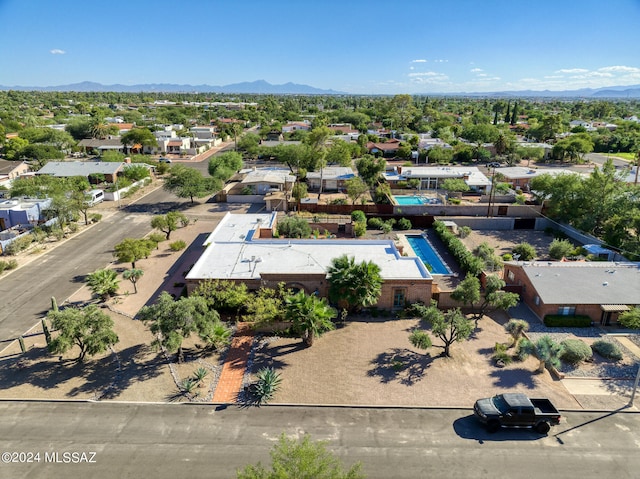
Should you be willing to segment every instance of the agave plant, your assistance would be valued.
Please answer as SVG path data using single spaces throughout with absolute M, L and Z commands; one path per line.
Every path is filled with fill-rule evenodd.
M 282 380 L 281 375 L 272 368 L 264 368 L 258 371 L 257 375 L 258 381 L 253 385 L 252 392 L 256 399 L 258 404 L 265 404 L 270 400 L 271 400 L 279 388 Z
M 194 393 L 194 390 L 197 385 L 196 381 L 190 378 L 186 378 L 180 383 L 180 387 L 185 394 L 189 394 L 190 395 Z
M 207 369 L 203 367 L 198 367 L 194 372 L 194 380 L 198 386 L 200 386 L 207 375 L 208 373 Z

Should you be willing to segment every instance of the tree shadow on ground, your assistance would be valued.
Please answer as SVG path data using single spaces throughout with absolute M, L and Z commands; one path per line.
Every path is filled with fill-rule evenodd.
M 423 379 L 426 371 L 430 366 L 434 358 L 428 354 L 420 354 L 407 349 L 395 348 L 388 351 L 381 353 L 370 363 L 374 365 L 366 374 L 371 377 L 378 377 L 383 384 L 394 382 L 410 386 Z
M 536 385 L 534 379 L 534 373 L 527 369 L 523 368 L 518 368 L 508 369 L 497 369 L 488 374 L 494 379 L 493 384 L 498 387 L 505 388 L 525 387 L 528 389 L 535 389 Z
M 4 360 L 0 362 L 0 388 L 7 389 L 27 384 L 36 388 L 47 390 L 59 388 L 69 381 L 78 380 L 81 384 L 73 388 L 67 393 L 67 397 L 75 397 L 82 394 L 93 393 L 94 399 L 113 399 L 135 382 L 151 379 L 161 374 L 162 360 L 156 356 L 145 359 L 148 352 L 147 345 L 137 345 L 118 353 L 122 369 L 118 370 L 118 362 L 114 354 L 110 353 L 96 359 L 87 357 L 82 364 L 73 359 L 66 359 L 58 355 L 50 355 L 46 348 L 33 348 L 24 354 Z

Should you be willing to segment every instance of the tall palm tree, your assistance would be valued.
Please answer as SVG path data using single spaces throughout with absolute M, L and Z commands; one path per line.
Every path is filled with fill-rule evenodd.
M 380 273 L 380 267 L 371 261 L 355 262 L 355 258 L 344 255 L 333 259 L 328 271 L 329 279 L 329 297 L 331 301 L 345 306 L 351 311 L 376 304 L 381 294 L 382 279 Z
M 117 277 L 117 273 L 113 270 L 107 269 L 99 269 L 88 275 L 86 279 L 86 282 L 91 291 L 95 294 L 101 297 L 102 301 L 106 301 L 118 291 L 119 281 Z
M 325 300 L 312 295 L 308 295 L 301 291 L 300 292 L 285 299 L 285 319 L 293 323 L 293 328 L 300 336 L 306 346 L 308 347 L 312 346 L 315 338 L 320 336 L 327 331 L 333 330 L 335 326 L 331 320 L 337 316 L 336 310 L 328 305 Z

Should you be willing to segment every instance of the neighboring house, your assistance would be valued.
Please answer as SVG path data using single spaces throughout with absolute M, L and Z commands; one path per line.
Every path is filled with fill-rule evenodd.
M 50 161 L 42 168 L 35 175 L 49 175 L 57 177 L 72 177 L 77 176 L 88 177 L 93 174 L 99 174 L 104 175 L 105 181 L 112 183 L 116 181 L 118 174 L 125 168 L 126 163 L 114 162 L 98 162 L 68 161 L 66 162 Z
M 129 131 L 135 127 L 135 123 L 114 122 L 116 123 L 111 123 L 108 125 L 112 126 L 116 126 L 118 129 L 120 134 L 123 134 Z
M 314 191 L 318 191 L 320 188 L 321 177 L 322 179 L 322 190 L 326 192 L 331 191 L 340 191 L 346 189 L 346 181 L 354 177 L 355 175 L 351 167 L 328 166 L 319 171 L 308 172 L 306 178 L 309 186 L 309 190 Z
M 564 174 L 581 174 L 572 171 L 561 169 L 552 169 L 538 168 L 538 169 L 523 167 L 502 167 L 495 169 L 495 173 L 499 173 L 504 178 L 504 182 L 509 184 L 514 189 L 519 189 L 526 192 L 530 192 L 530 180 L 536 177 L 547 174 L 552 176 L 556 176 Z
M 43 212 L 51 203 L 51 198 L 39 199 L 15 198 L 0 201 L 0 231 L 2 231 L 20 226 L 26 226 L 38 224 L 43 221 Z
M 401 144 L 400 140 L 396 139 L 391 139 L 386 142 L 368 142 L 366 146 L 369 153 L 374 154 L 380 154 L 384 156 L 394 156 L 397 152 Z
M 418 144 L 418 149 L 428 150 L 434 147 L 438 147 L 446 149 L 452 149 L 452 146 L 438 138 L 420 138 Z
M 635 306 L 640 306 L 640 263 L 598 262 L 505 262 L 504 279 L 508 290 L 519 293 L 522 299 L 542 321 L 546 315 L 585 315 L 590 317 L 593 322 L 608 325 L 616 322 L 619 314 Z
M 346 141 L 356 141 L 359 137 L 361 133 L 357 130 L 352 128 L 352 124 L 332 124 L 327 127 L 334 132 L 335 136 Z
M 403 257 L 391 240 L 323 240 L 275 239 L 271 236 L 276 229 L 277 214 L 248 214 L 238 215 L 227 213 L 205 242 L 202 254 L 186 276 L 187 289 L 190 294 L 201 281 L 208 279 L 226 280 L 246 284 L 251 291 L 264 287 L 274 288 L 283 281 L 288 288 L 324 297 L 328 295 L 327 271 L 333 259 L 345 254 L 355 258 L 355 262 L 372 261 L 380 267 L 383 280 L 382 293 L 376 306 L 386 309 L 400 309 L 408 302 L 422 302 L 428 305 L 432 294 L 432 277 L 420 259 L 416 257 Z
M 487 193 L 490 189 L 491 181 L 477 167 L 465 166 L 452 167 L 440 166 L 428 166 L 424 167 L 397 167 L 395 171 L 385 172 L 384 177 L 392 188 L 400 181 L 407 181 L 413 179 L 417 179 L 420 181 L 419 190 L 434 190 L 442 188 L 442 182 L 447 179 L 462 179 L 469 186 L 470 190 L 482 194 Z
M 104 139 L 84 139 L 79 141 L 78 144 L 86 154 L 100 154 L 106 151 L 118 151 L 124 154 L 125 148 L 121 141 L 120 137 L 111 137 Z
M 0 185 L 10 189 L 13 180 L 29 172 L 29 166 L 26 162 L 9 161 L 0 159 Z
M 522 147 L 523 148 L 540 148 L 545 152 L 542 159 L 546 160 L 552 155 L 553 145 L 545 143 L 521 141 L 520 141 L 516 144 L 518 148 Z
M 286 133 L 293 132 L 297 130 L 309 131 L 311 128 L 311 123 L 307 120 L 301 122 L 290 122 L 283 126 L 282 127 L 282 133 Z
M 289 169 L 279 168 L 264 168 L 258 169 L 255 168 L 251 169 L 241 170 L 238 174 L 240 181 L 228 193 L 227 202 L 235 202 L 228 196 L 237 195 L 251 195 L 262 196 L 277 192 L 283 192 L 291 189 L 296 181 L 296 178 Z M 262 197 L 260 201 L 265 201 Z

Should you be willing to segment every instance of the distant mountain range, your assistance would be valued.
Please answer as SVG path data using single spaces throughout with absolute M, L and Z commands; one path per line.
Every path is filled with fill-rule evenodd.
M 170 93 L 222 93 L 231 94 L 235 93 L 260 94 L 288 94 L 311 95 L 337 95 L 345 93 L 337 91 L 320 89 L 306 85 L 291 83 L 291 82 L 279 85 L 274 85 L 262 80 L 238 83 L 222 86 L 200 85 L 168 84 L 169 83 L 125 85 L 121 84 L 104 85 L 99 83 L 86 81 L 79 83 L 64 85 L 42 87 L 24 86 L 0 86 L 0 90 L 39 91 L 63 91 L 86 92 L 147 92 Z
M 286 94 L 309 95 L 345 95 L 350 93 L 321 89 L 302 84 L 288 83 L 277 85 L 271 84 L 263 80 L 237 83 L 222 86 L 171 84 L 166 83 L 126 85 L 120 84 L 104 85 L 99 83 L 86 81 L 74 84 L 42 87 L 26 86 L 0 86 L 0 90 L 39 91 L 113 92 L 199 93 L 252 94 Z M 426 96 L 506 97 L 588 98 L 640 98 L 640 85 L 614 86 L 593 89 L 589 88 L 574 90 L 562 90 L 558 91 L 544 90 L 501 91 L 489 92 L 421 93 Z

